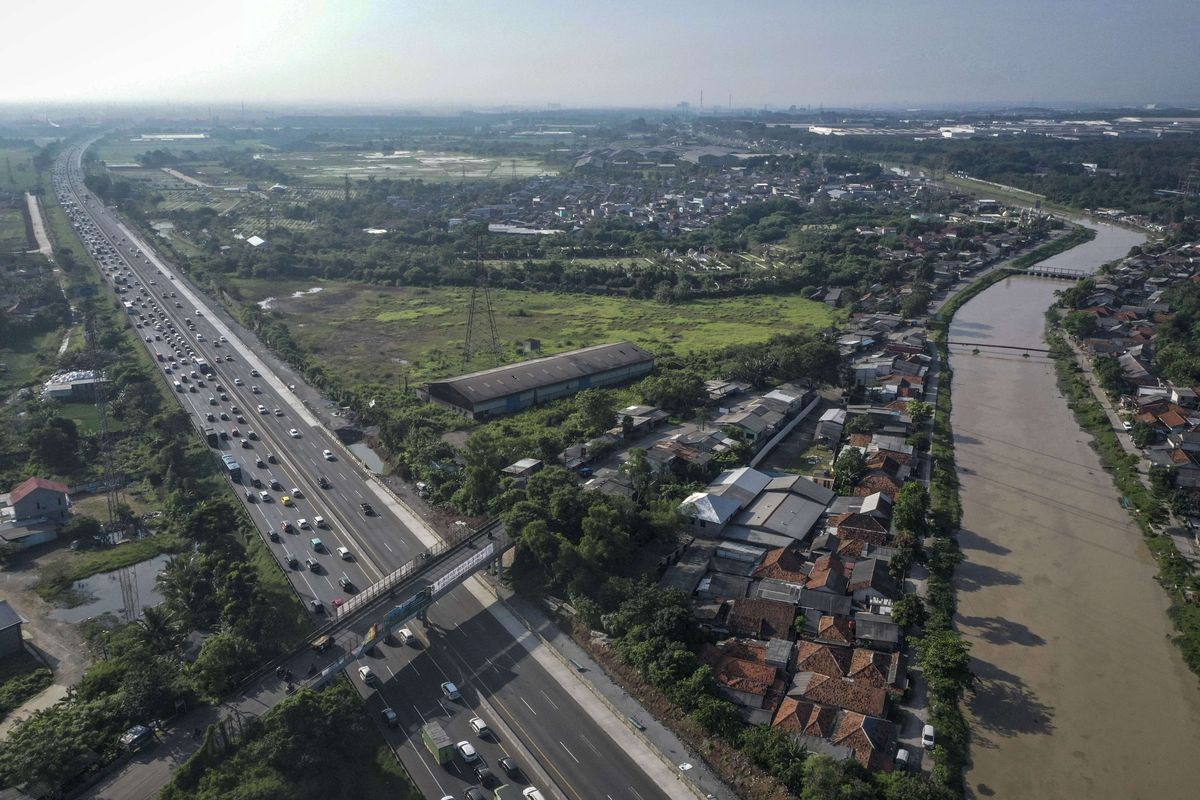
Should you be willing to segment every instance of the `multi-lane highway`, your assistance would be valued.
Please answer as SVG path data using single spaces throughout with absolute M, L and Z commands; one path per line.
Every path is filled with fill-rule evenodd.
M 55 172 L 55 192 L 99 268 L 122 300 L 132 304 L 131 321 L 168 383 L 180 382 L 176 396 L 200 426 L 226 433 L 219 448 L 239 462 L 244 478 L 232 485 L 299 594 L 314 614 L 328 613 L 336 603 L 395 569 L 432 544 L 429 530 L 404 525 L 399 517 L 411 513 L 391 501 L 253 349 L 261 346 L 250 334 L 223 321 L 210 302 L 109 209 L 83 187 L 82 155 L 86 144 L 65 149 Z M 520 764 L 524 779 L 541 787 L 548 797 L 656 799 L 680 795 L 682 787 L 651 751 L 556 662 L 505 611 L 492 609 L 484 592 L 472 581 L 439 602 L 429 614 L 430 626 L 413 625 L 416 641 L 408 646 L 383 646 L 365 658 L 381 681 L 365 687 L 352 668 L 351 676 L 367 697 L 369 707 L 426 797 L 461 796 L 481 782 L 461 757 L 445 768 L 436 764 L 420 742 L 419 729 L 428 720 L 438 718 L 454 741 L 471 741 L 502 781 L 499 759 L 508 754 Z M 130 796 L 122 786 L 146 785 L 145 777 L 122 785 L 120 775 L 99 788 L 94 797 Z M 487 720 L 494 734 L 485 740 L 473 734 L 468 721 L 477 714 Z M 463 688 L 462 700 L 448 702 L 439 688 L 448 679 Z M 397 713 L 396 727 L 386 727 L 377 713 L 386 706 Z M 207 377 L 194 361 L 205 360 L 214 372 Z M 372 504 L 374 514 L 364 514 L 362 503 Z M 319 551 L 310 544 L 314 536 L 323 542 Z M 317 569 L 305 568 L 310 557 Z

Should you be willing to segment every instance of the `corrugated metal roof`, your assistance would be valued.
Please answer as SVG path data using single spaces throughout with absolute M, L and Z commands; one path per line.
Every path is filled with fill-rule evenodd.
M 655 357 L 629 341 L 595 346 L 482 371 L 430 383 L 428 387 L 429 394 L 462 405 L 472 405 L 495 399 L 650 361 Z

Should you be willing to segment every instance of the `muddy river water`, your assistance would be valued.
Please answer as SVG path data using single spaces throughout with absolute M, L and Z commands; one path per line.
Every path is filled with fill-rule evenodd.
M 1033 798 L 1192 798 L 1200 796 L 1200 689 L 1172 642 L 1167 597 L 1154 580 L 1155 568 L 1136 527 L 1120 507 L 1115 489 L 1057 389 L 1053 368 L 1044 354 L 976 355 L 969 346 L 952 348 L 955 441 L 964 512 L 960 539 L 966 559 L 958 570 L 959 626 L 970 643 L 978 686 L 968 704 L 973 733 L 972 764 L 967 775 L 968 797 Z M 962 307 L 952 322 L 950 339 L 1043 348 L 1044 312 L 1065 282 L 1021 276 L 996 284 Z M 1094 240 L 1048 260 L 1047 265 L 1092 271 L 1145 240 L 1141 235 L 1121 228 L 1088 223 L 1099 232 Z

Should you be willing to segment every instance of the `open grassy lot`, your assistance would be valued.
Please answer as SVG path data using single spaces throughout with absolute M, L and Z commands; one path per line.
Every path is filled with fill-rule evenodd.
M 285 315 L 294 337 L 322 359 L 328 368 L 358 380 L 429 379 L 462 371 L 461 351 L 466 336 L 470 289 L 383 288 L 339 283 L 324 283 L 320 292 L 292 296 L 309 288 L 310 284 L 283 284 L 260 280 L 240 280 L 234 282 L 248 300 L 274 296 L 271 306 Z M 516 343 L 529 337 L 541 340 L 544 355 L 600 343 L 627 339 L 656 352 L 699 352 L 733 344 L 765 341 L 774 334 L 830 325 L 834 315 L 826 306 L 797 296 L 747 297 L 696 301 L 668 306 L 651 301 L 612 297 L 495 290 L 493 296 L 498 335 L 507 361 L 520 359 Z M 470 366 L 483 369 L 493 364 L 481 354 Z M 481 296 L 476 311 L 483 311 Z
M 0 254 L 16 251 L 27 251 L 30 247 L 27 236 L 24 214 L 17 208 L 0 208 Z
M 352 180 L 364 180 L 370 177 L 399 179 L 418 178 L 428 181 L 495 178 L 502 179 L 520 178 L 554 173 L 537 160 L 520 157 L 477 156 L 467 154 L 417 150 L 413 151 L 397 151 L 391 154 L 358 151 L 311 153 L 263 153 L 263 160 L 292 174 L 296 183 L 307 185 L 340 185 L 348 175 Z
M 150 151 L 159 149 L 182 153 L 188 151 L 201 154 L 223 148 L 242 150 L 249 148 L 257 149 L 263 145 L 259 140 L 243 140 L 233 141 L 213 139 L 168 141 L 132 141 L 135 136 L 125 135 L 111 137 L 100 142 L 94 147 L 97 157 L 109 164 L 128 164 L 137 162 L 137 156 Z
M 32 164 L 32 158 L 38 151 L 34 148 L 8 147 L 0 146 L 0 191 L 22 191 L 31 189 L 37 185 L 37 176 Z

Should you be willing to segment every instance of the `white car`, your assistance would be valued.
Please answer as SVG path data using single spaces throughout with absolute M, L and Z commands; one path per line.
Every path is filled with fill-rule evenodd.
M 282 417 L 283 413 L 282 409 L 278 408 L 274 408 L 274 415 L 277 417 Z
M 239 378 L 235 378 L 233 383 L 237 386 L 242 386 L 243 384 L 242 380 Z
M 293 428 L 289 430 L 289 435 L 293 438 L 300 438 L 301 435 L 297 428 Z
M 536 788 L 531 786 L 523 790 L 522 795 L 529 800 L 544 800 L 544 795 Z
M 259 414 L 267 414 L 268 412 L 265 406 L 261 404 L 259 404 L 256 409 Z
M 396 632 L 397 639 L 403 644 L 407 645 L 412 643 L 415 641 L 415 637 L 411 629 L 403 628 Z
M 935 744 L 935 730 L 933 726 L 929 724 L 923 726 L 921 739 L 923 747 L 928 750 L 934 749 Z
M 294 487 L 291 492 L 292 496 L 295 498 L 300 498 L 304 497 L 303 493 L 298 487 Z
M 314 524 L 319 528 L 325 528 L 327 524 L 325 520 L 322 516 L 316 516 L 314 519 Z
M 491 734 L 490 729 L 485 721 L 480 717 L 474 717 L 468 722 L 472 730 L 477 736 L 485 737 Z
M 350 561 L 352 557 L 351 550 L 343 546 L 336 549 L 337 555 L 343 560 Z
M 479 756 L 473 745 L 468 741 L 464 740 L 457 743 L 455 747 L 466 763 L 472 763 L 479 760 Z
M 370 666 L 364 665 L 358 669 L 358 673 L 361 679 L 365 684 L 370 685 L 374 684 L 377 680 L 377 678 Z
M 300 518 L 297 524 L 301 529 L 310 530 L 310 526 L 309 521 L 305 518 Z
M 335 457 L 332 451 L 326 448 L 323 452 L 323 457 L 328 461 L 334 461 Z

